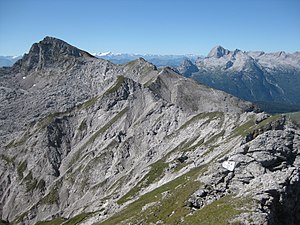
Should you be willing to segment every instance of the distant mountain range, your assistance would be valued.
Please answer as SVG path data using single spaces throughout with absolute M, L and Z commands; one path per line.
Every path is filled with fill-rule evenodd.
M 105 59 L 110 61 L 116 64 L 124 64 L 137 59 L 139 58 L 143 58 L 149 62 L 157 66 L 158 67 L 166 67 L 164 66 L 176 67 L 180 65 L 183 61 L 188 59 L 189 60 L 193 61 L 193 62 L 201 56 L 199 55 L 194 55 L 190 54 L 184 55 L 168 55 L 148 54 L 135 54 L 119 53 L 105 52 L 107 53 L 103 53 L 93 54 L 93 55 L 99 58 Z
M 263 110 L 270 112 L 300 111 L 300 53 L 296 52 L 291 54 L 283 52 L 271 53 L 265 53 L 261 51 L 253 52 L 247 52 L 239 50 L 230 51 L 220 46 L 217 46 L 211 50 L 207 57 L 197 59 L 195 63 L 187 59 L 177 68 L 178 72 L 187 77 L 190 77 L 198 81 L 211 87 L 219 89 L 248 101 L 256 102 Z
M 22 58 L 22 56 L 0 56 L 0 67 L 8 66 L 12 66 L 16 61 Z
M 195 62 L 195 60 L 202 56 L 199 55 L 185 54 L 187 55 L 170 55 L 148 54 L 137 54 L 119 53 L 105 52 L 103 53 L 93 53 L 92 55 L 98 58 L 100 58 L 108 60 L 116 64 L 125 64 L 131 61 L 141 58 L 143 58 L 149 62 L 157 66 L 158 67 L 167 67 L 165 66 L 174 67 L 178 67 L 183 61 L 187 59 L 193 61 L 191 62 Z M 12 66 L 18 59 L 22 58 L 22 56 L 0 56 L 0 67 L 7 66 Z
M 272 113 L 296 111 L 300 111 L 300 72 L 300 52 L 290 53 L 281 52 L 271 53 L 267 53 L 260 51 L 245 52 L 238 49 L 231 51 L 220 46 L 216 46 L 210 52 L 207 57 L 189 54 L 185 55 L 163 55 L 115 53 L 109 52 L 90 54 L 96 57 L 111 61 L 115 64 L 125 64 L 137 59 L 142 58 L 153 64 L 157 67 L 171 67 L 177 72 L 185 76 L 196 80 L 211 87 L 222 90 L 245 100 L 255 102 L 262 110 Z M 22 56 L 0 56 L 0 66 L 10 66 Z

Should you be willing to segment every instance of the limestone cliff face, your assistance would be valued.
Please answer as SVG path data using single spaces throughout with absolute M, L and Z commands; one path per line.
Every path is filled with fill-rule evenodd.
M 1 125 L 0 174 L 0 212 L 3 220 L 13 224 L 148 224 L 152 223 L 173 224 L 198 224 L 204 221 L 214 222 L 224 209 L 227 213 L 218 221 L 242 222 L 249 224 L 298 224 L 298 215 L 299 165 L 299 128 L 284 116 L 270 116 L 258 112 L 254 105 L 217 90 L 212 89 L 181 76 L 169 68 L 159 69 L 142 59 L 120 66 L 94 57 L 58 39 L 47 37 L 38 44 L 34 44 L 29 53 L 12 68 L 0 70 Z M 229 170 L 223 167 L 224 162 L 234 162 L 234 170 Z

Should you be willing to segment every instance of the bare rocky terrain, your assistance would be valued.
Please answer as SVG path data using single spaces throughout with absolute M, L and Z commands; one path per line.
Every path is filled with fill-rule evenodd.
M 157 224 L 299 224 L 300 147 L 299 114 L 271 115 L 262 112 L 254 105 L 221 91 L 206 86 L 180 75 L 168 67 L 160 69 L 141 58 L 123 65 L 116 65 L 103 59 L 99 59 L 56 38 L 48 37 L 33 45 L 28 53 L 11 68 L 0 68 L 0 144 L 0 215 L 4 224 Z

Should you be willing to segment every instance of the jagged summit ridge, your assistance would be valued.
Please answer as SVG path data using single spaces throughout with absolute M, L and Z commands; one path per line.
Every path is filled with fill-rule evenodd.
M 15 64 L 14 67 L 21 67 L 26 70 L 39 69 L 45 67 L 53 66 L 53 64 L 58 63 L 62 64 L 66 63 L 66 61 L 83 57 L 86 58 L 95 58 L 92 55 L 69 44 L 64 41 L 57 38 L 46 36 L 42 41 L 33 44 L 29 51 L 29 53 L 24 55 L 24 57 Z
M 222 46 L 219 45 L 215 47 L 209 52 L 208 57 L 212 57 L 217 58 L 223 57 L 225 55 L 229 54 L 230 52 L 229 50 L 222 47 Z

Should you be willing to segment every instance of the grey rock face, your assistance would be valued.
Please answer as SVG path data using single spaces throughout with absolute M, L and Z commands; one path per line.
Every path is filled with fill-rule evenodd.
M 93 58 L 93 56 L 88 53 L 78 49 L 72 46 L 61 40 L 55 38 L 49 37 L 45 37 L 41 42 L 33 44 L 30 50 L 30 54 L 25 54 L 23 58 L 17 62 L 14 66 L 14 68 L 29 71 L 33 69 L 41 69 L 45 67 L 53 67 L 54 62 L 59 66 L 69 67 L 76 58 L 83 57 Z
M 217 46 L 215 47 L 209 52 L 208 57 L 212 57 L 219 58 L 224 57 L 222 56 L 227 55 L 231 52 L 229 50 L 225 49 L 221 46 Z
M 204 184 L 205 189 L 199 189 L 189 200 L 191 207 L 200 208 L 210 203 L 214 199 L 219 199 L 228 192 L 232 194 L 243 196 L 256 196 L 253 198 L 257 201 L 256 212 L 248 213 L 247 218 L 253 218 L 256 224 L 258 218 L 263 221 L 263 224 L 297 224 L 299 220 L 298 216 L 299 212 L 299 207 L 295 205 L 292 199 L 299 191 L 291 192 L 285 190 L 295 190 L 299 186 L 293 181 L 299 179 L 299 170 L 298 153 L 300 145 L 299 140 L 299 130 L 286 129 L 280 130 L 270 130 L 261 134 L 249 142 L 241 145 L 234 150 L 228 155 L 219 161 L 220 162 L 226 159 L 236 162 L 237 166 L 233 172 L 226 171 L 217 164 L 212 166 L 206 176 L 202 176 L 200 179 Z M 244 221 L 245 213 L 235 219 L 235 221 Z
M 193 64 L 190 60 L 186 59 L 187 60 L 184 60 L 182 64 L 178 67 L 177 68 L 178 72 L 183 75 L 187 77 L 188 77 L 193 73 L 198 72 L 199 70 L 196 65 Z
M 1 118 L 0 141 L 0 212 L 2 219 L 13 224 L 35 224 L 39 221 L 61 224 L 66 221 L 70 224 L 106 224 L 173 223 L 192 224 L 188 220 L 201 218 L 201 209 L 212 207 L 220 201 L 228 207 L 236 199 L 250 199 L 251 204 L 245 212 L 238 209 L 231 209 L 234 213 L 223 222 L 238 220 L 257 223 L 282 224 L 286 221 L 293 225 L 299 222 L 298 214 L 299 158 L 299 128 L 284 117 L 256 113 L 253 105 L 223 92 L 210 88 L 178 74 L 170 68 L 159 69 L 141 58 L 125 65 L 115 65 L 107 61 L 91 57 L 87 53 L 54 38 L 47 38 L 33 46 L 28 54 L 12 68 L 0 70 Z M 232 173 L 221 166 L 226 159 L 237 163 Z

